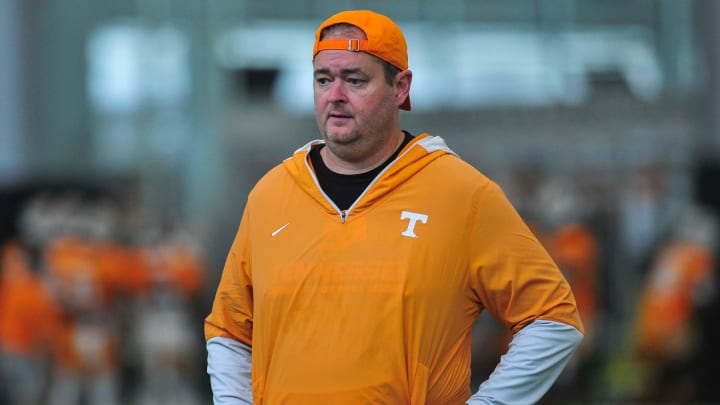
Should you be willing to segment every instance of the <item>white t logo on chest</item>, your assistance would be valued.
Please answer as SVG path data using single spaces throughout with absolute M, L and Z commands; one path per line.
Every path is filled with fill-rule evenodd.
M 424 214 L 416 213 L 408 211 L 402 211 L 400 219 L 403 220 L 408 219 L 409 221 L 407 229 L 401 235 L 413 238 L 418 238 L 414 231 L 416 225 L 418 221 L 422 222 L 423 224 L 427 224 L 428 216 Z

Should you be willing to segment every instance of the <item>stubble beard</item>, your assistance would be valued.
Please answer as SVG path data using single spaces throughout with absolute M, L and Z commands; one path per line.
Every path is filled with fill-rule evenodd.
M 362 160 L 363 141 L 365 137 L 358 133 L 357 129 L 353 129 L 347 133 L 341 134 L 336 134 L 326 128 L 323 134 L 322 134 L 327 147 L 333 155 L 347 162 L 357 162 Z

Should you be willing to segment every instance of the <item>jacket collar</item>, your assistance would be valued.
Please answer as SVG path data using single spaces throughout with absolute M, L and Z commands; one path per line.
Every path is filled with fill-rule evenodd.
M 442 138 L 424 133 L 417 136 L 405 146 L 396 159 L 387 166 L 370 184 L 367 188 L 347 211 L 348 218 L 361 213 L 392 190 L 412 177 L 438 157 L 448 154 L 455 154 L 447 146 Z M 311 149 L 323 144 L 324 140 L 312 140 L 295 151 L 292 156 L 284 160 L 283 165 L 301 189 L 320 204 L 329 213 L 344 218 L 346 217 L 325 194 L 320 187 L 309 159 L 309 153 Z

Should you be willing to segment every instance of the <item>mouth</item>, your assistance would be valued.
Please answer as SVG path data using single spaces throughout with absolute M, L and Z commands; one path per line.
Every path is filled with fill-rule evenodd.
M 352 118 L 351 115 L 339 112 L 331 112 L 328 116 L 329 119 L 335 119 L 344 120 Z

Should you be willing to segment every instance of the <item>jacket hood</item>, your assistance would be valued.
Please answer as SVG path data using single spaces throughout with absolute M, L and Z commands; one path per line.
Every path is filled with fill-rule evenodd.
M 424 133 L 417 136 L 406 145 L 395 160 L 388 165 L 370 184 L 366 189 L 347 211 L 357 215 L 398 186 L 402 184 L 421 170 L 432 161 L 446 154 L 455 154 L 447 146 L 442 138 Z M 284 161 L 283 165 L 300 188 L 331 214 L 337 215 L 340 211 L 321 189 L 309 159 L 309 152 L 314 148 L 326 143 L 322 140 L 313 140 L 295 151 L 293 155 Z

